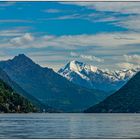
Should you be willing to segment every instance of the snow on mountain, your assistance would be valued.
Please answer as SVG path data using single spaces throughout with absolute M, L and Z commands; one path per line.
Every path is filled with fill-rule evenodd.
M 95 66 L 85 64 L 81 62 L 75 61 L 70 61 L 65 67 L 60 69 L 58 72 L 58 73 L 72 82 L 76 84 L 87 88 L 94 89 L 102 90 L 107 92 L 119 90 L 118 89 L 121 87 L 138 71 L 140 70 L 138 69 L 128 69 L 112 71 L 101 69 Z

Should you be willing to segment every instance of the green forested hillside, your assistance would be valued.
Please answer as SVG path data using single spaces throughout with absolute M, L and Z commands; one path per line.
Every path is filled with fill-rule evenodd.
M 0 81 L 0 112 L 7 113 L 21 113 L 36 112 L 37 110 L 33 105 L 32 103 L 31 103 L 26 99 L 13 91 L 11 87 L 10 87 L 5 83 L 1 80 Z
M 140 72 L 138 72 L 130 81 L 115 93 L 107 98 L 103 101 L 98 104 L 93 106 L 86 110 L 84 111 L 87 113 L 140 113 Z
M 17 93 L 27 99 L 29 100 L 27 101 L 29 101 L 37 107 L 39 112 L 42 112 L 45 108 L 45 112 L 59 112 L 57 111 L 56 110 L 52 108 L 47 105 L 42 104 L 40 101 L 31 95 L 29 94 L 19 86 L 16 82 L 12 81 L 5 71 L 3 71 L 0 67 L 0 79 L 8 85 Z

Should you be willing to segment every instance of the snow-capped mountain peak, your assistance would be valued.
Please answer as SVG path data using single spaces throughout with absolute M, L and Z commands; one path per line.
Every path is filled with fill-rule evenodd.
M 83 67 L 83 63 L 73 60 L 74 61 L 69 62 L 69 69 L 75 71 L 81 71 L 82 67 Z
M 125 70 L 127 69 L 121 70 L 111 71 L 107 69 L 101 69 L 95 66 L 85 64 L 85 63 L 80 62 L 73 60 L 74 61 L 70 61 L 65 67 L 60 69 L 58 72 L 58 73 L 72 82 L 81 86 L 88 88 L 101 90 L 108 91 L 114 91 L 118 89 L 122 86 L 138 71 L 140 70 L 138 69 L 133 69 Z
M 65 70 L 78 71 L 79 72 L 83 70 L 91 71 L 96 72 L 98 68 L 94 66 L 85 64 L 81 62 L 74 60 L 72 61 L 70 61 L 64 68 Z

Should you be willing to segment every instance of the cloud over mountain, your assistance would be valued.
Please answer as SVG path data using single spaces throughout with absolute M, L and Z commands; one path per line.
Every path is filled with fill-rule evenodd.
M 58 70 L 61 66 L 70 61 L 74 58 L 80 62 L 80 59 L 84 62 L 97 65 L 102 68 L 116 69 L 120 69 L 120 67 L 131 67 L 139 65 L 139 60 L 138 56 L 136 56 L 140 54 L 140 50 L 139 48 L 140 42 L 139 38 L 140 34 L 140 12 L 139 8 L 140 4 L 135 2 L 115 2 L 115 6 L 113 2 L 54 2 L 53 6 L 48 2 L 43 2 L 33 3 L 29 2 L 17 3 L 19 2 L 12 3 L 4 2 L 0 4 L 0 9 L 1 13 L 0 21 L 2 25 L 0 28 L 0 50 L 4 55 L 0 56 L 1 59 L 10 58 L 15 55 L 19 53 L 23 53 L 27 54 L 40 64 L 44 66 L 48 66 Z M 17 13 L 23 13 L 23 16 Z M 39 55 L 36 54 L 39 52 Z M 135 56 L 130 56 L 131 55 L 135 55 Z M 12 15 L 9 13 L 13 13 Z

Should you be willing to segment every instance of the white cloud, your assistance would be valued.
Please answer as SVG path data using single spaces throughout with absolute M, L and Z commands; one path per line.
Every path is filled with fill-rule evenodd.
M 140 36 L 140 34 L 136 33 L 105 33 L 100 33 L 102 34 L 91 35 L 87 35 L 85 34 L 81 35 L 65 36 L 55 37 L 47 42 L 49 43 L 47 44 L 51 43 L 49 44 L 53 43 L 54 45 L 68 47 L 74 48 L 79 46 L 80 47 L 92 46 L 109 47 L 117 47 L 121 46 L 121 47 L 125 45 L 136 44 L 140 43 L 139 34 Z
M 20 31 L 16 29 L 12 30 L 1 30 L 0 32 L 0 36 L 6 37 L 11 36 L 11 37 L 23 35 L 24 34 Z
M 116 12 L 122 13 L 133 14 L 131 13 L 135 14 L 139 14 L 138 13 L 140 14 L 140 8 L 139 10 L 140 4 L 139 2 L 114 2 L 116 3 L 112 2 L 60 2 L 63 4 L 70 4 L 79 6 L 83 6 L 88 8 L 91 9 L 95 9 L 99 11 L 103 11 Z
M 102 59 L 98 57 L 91 55 L 80 55 L 81 58 L 92 61 L 99 62 L 104 62 L 104 59 Z
M 62 2 L 62 4 L 69 4 L 86 7 L 88 9 L 90 9 L 98 11 L 98 13 L 94 19 L 94 12 L 93 14 L 87 14 L 87 16 L 81 16 L 81 18 L 93 21 L 94 22 L 114 22 L 110 24 L 113 24 L 117 26 L 120 26 L 124 28 L 130 29 L 134 31 L 140 31 L 140 3 L 138 2 L 115 2 L 115 5 L 114 2 Z M 113 12 L 109 14 L 104 12 Z M 93 16 L 89 16 L 92 15 L 93 15 Z
M 14 45 L 23 45 L 27 43 L 29 43 L 33 41 L 34 41 L 34 37 L 29 33 L 24 34 L 23 36 L 17 37 L 14 38 L 9 41 Z
M 121 15 L 130 14 L 129 16 L 125 16 L 120 18 L 120 16 L 115 16 L 115 19 L 113 14 L 112 16 L 110 13 L 110 18 L 105 18 L 107 19 L 105 20 L 109 22 L 111 18 L 112 21 L 116 21 L 115 24 L 117 26 L 122 26 L 122 27 L 130 29 L 135 31 L 140 30 L 140 3 L 138 2 L 115 2 L 115 4 L 112 2 L 106 2 L 100 3 L 96 2 L 89 5 L 85 4 L 89 8 L 94 8 L 99 11 L 104 12 L 109 12 L 120 13 Z M 82 4 L 84 5 L 84 3 Z M 118 21 L 117 21 L 117 20 L 118 18 Z
M 117 66 L 123 69 L 127 69 L 140 68 L 140 55 L 135 54 L 133 55 L 123 55 L 124 60 L 122 61 L 126 61 L 121 63 L 116 64 Z
M 119 63 L 116 65 L 122 69 L 131 69 L 140 68 L 140 65 L 136 65 L 131 63 L 123 62 L 125 63 Z
M 138 2 L 115 2 L 115 5 L 114 2 L 109 2 L 97 3 L 99 2 L 95 3 L 97 2 L 93 3 L 93 5 L 89 6 L 89 8 L 93 8 L 92 7 L 99 11 L 105 11 L 116 12 L 126 14 L 140 14 L 140 11 L 139 6 L 140 8 L 140 3 Z
M 29 48 L 31 47 L 36 48 L 53 47 L 69 49 L 75 50 L 75 49 L 84 47 L 84 48 L 89 46 L 93 47 L 95 46 L 113 49 L 120 48 L 128 46 L 126 45 L 140 44 L 140 38 L 139 40 L 140 33 L 124 32 L 120 33 L 104 33 L 89 35 L 85 34 L 79 35 L 68 35 L 56 36 L 46 35 L 38 37 L 35 37 L 33 36 L 29 33 L 25 33 L 24 35 L 16 37 L 10 39 L 10 43 L 8 40 L 9 46 L 7 45 L 8 48 L 9 47 L 14 47 Z M 8 41 L 4 42 L 7 44 L 7 42 Z M 1 44 L 0 46 L 3 45 L 5 44 Z
M 138 15 L 136 16 L 129 17 L 124 19 L 126 20 L 121 20 L 118 22 L 112 24 L 123 27 L 136 31 L 140 31 L 140 14 L 139 16 Z
M 135 55 L 124 55 L 124 59 L 128 62 L 140 64 L 140 55 L 133 54 Z
M 54 52 L 48 56 L 44 54 L 46 59 L 49 60 L 50 65 L 52 59 L 54 64 L 61 61 L 61 65 L 68 62 L 69 61 L 74 57 L 79 60 L 84 61 L 84 60 L 88 63 L 92 64 L 92 62 L 98 62 L 97 65 L 100 61 L 105 63 L 100 63 L 100 66 L 105 67 L 111 67 L 113 64 L 122 62 L 126 63 L 133 63 L 129 61 L 129 62 L 126 61 L 123 56 L 124 54 L 135 53 L 140 53 L 139 47 L 136 47 L 135 44 L 140 44 L 140 38 L 139 40 L 140 33 L 129 32 L 111 33 L 104 33 L 89 35 L 84 34 L 80 35 L 71 35 L 55 36 L 49 35 L 37 36 L 33 36 L 33 34 L 27 33 L 23 34 L 24 33 L 22 32 L 22 35 L 17 36 L 5 41 L 1 42 L 0 46 L 0 50 L 1 49 L 5 47 L 10 50 L 9 48 L 13 49 L 24 50 L 28 48 L 40 49 Z M 64 54 L 60 54 L 58 50 L 62 50 Z M 43 65 L 47 62 L 43 62 L 45 63 L 38 61 Z M 118 64 L 117 66 L 113 66 L 113 68 L 118 68 Z M 69 54 L 70 53 L 72 57 L 70 57 Z M 101 58 L 97 56 L 102 56 Z M 38 59 L 41 60 L 41 58 Z
M 98 57 L 91 55 L 80 54 L 73 52 L 72 52 L 69 54 L 73 57 L 78 57 L 83 59 L 86 60 L 98 62 L 104 62 L 104 59 L 102 59 Z
M 117 47 L 129 44 L 140 43 L 139 36 L 139 34 L 131 33 L 126 34 L 120 33 L 106 33 L 104 34 L 88 35 L 82 35 L 66 36 L 56 37 L 52 42 L 60 43 L 64 44 L 65 48 L 67 46 L 75 47 L 79 46 L 81 47 L 92 46 L 109 47 Z

